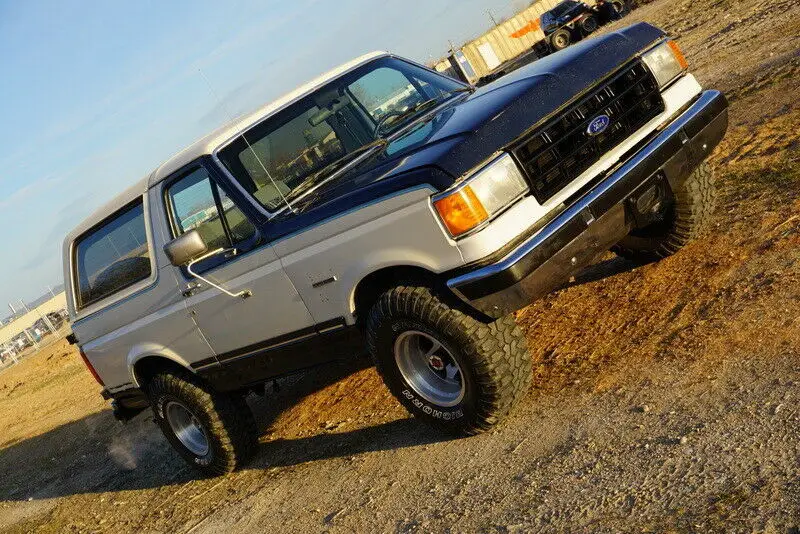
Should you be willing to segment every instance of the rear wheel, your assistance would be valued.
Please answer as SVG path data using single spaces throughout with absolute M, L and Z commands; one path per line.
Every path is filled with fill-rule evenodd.
M 702 163 L 680 187 L 673 191 L 674 202 L 668 209 L 662 220 L 640 229 L 636 229 L 611 249 L 618 255 L 637 262 L 655 261 L 673 254 L 690 241 L 702 235 L 709 228 L 713 212 L 716 206 L 717 196 L 712 167 L 707 163 Z
M 214 392 L 193 376 L 187 374 L 160 373 L 149 382 L 148 392 L 156 422 L 174 449 L 193 467 L 205 475 L 214 476 L 231 472 L 252 457 L 257 447 L 257 430 L 253 416 L 243 397 Z
M 630 11 L 630 9 L 627 2 L 623 0 L 612 0 L 612 6 L 616 12 L 618 17 L 621 18 L 627 15 Z
M 523 334 L 511 315 L 489 324 L 482 323 L 435 295 L 428 287 L 398 287 L 383 294 L 373 307 L 367 319 L 367 341 L 379 373 L 392 393 L 412 414 L 441 429 L 458 434 L 475 434 L 488 430 L 507 416 L 529 388 L 531 377 L 531 364 Z
M 571 36 L 569 31 L 565 29 L 559 29 L 551 35 L 550 41 L 553 49 L 556 50 L 561 50 L 565 48 L 570 44 L 571 40 Z
M 585 17 L 581 23 L 581 28 L 584 34 L 588 35 L 592 33 L 598 29 L 598 22 L 596 17 L 592 15 Z

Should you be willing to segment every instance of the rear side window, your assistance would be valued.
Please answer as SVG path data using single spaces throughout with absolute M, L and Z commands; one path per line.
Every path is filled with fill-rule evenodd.
M 149 277 L 151 273 L 150 255 L 147 241 L 142 200 L 140 199 L 117 213 L 80 239 L 75 246 L 75 262 L 78 308 L 83 308 Z

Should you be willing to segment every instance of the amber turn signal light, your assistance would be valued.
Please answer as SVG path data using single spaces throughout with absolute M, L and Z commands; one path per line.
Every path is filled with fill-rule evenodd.
M 686 70 L 688 67 L 688 63 L 682 51 L 676 41 L 668 40 L 667 43 L 672 51 L 682 70 Z
M 437 200 L 433 204 L 445 226 L 450 233 L 454 237 L 469 231 L 488 219 L 489 215 L 484 207 L 471 188 L 467 185 L 455 192 Z

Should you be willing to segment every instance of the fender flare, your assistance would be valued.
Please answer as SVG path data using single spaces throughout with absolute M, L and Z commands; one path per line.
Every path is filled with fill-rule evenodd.
M 131 381 L 139 389 L 141 385 L 136 377 L 135 368 L 136 363 L 147 357 L 157 357 L 169 360 L 194 374 L 190 364 L 176 353 L 167 347 L 156 343 L 142 343 L 131 348 L 126 358 L 126 362 Z

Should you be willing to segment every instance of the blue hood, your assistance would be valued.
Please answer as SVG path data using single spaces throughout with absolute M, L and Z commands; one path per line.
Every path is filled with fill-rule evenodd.
M 664 32 L 646 23 L 638 23 L 615 32 L 585 40 L 521 68 L 473 92 L 453 98 L 450 104 L 412 124 L 404 136 L 394 141 L 376 155 L 319 190 L 303 207 L 304 215 L 319 209 L 326 213 L 367 201 L 401 189 L 424 183 L 438 190 L 446 189 L 458 179 L 539 125 L 656 42 L 665 36 Z

